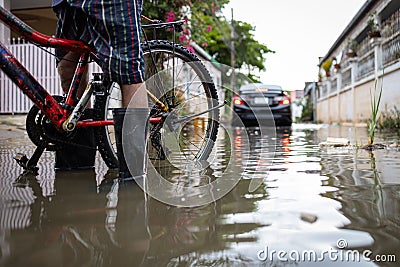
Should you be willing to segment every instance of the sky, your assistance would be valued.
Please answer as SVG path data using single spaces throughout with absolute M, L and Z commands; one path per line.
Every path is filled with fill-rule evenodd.
M 282 86 L 284 90 L 303 90 L 305 82 L 317 80 L 319 58 L 324 56 L 362 6 L 367 0 L 242 0 L 230 0 L 224 11 L 225 16 L 230 20 L 232 7 L 234 19 L 248 22 L 255 27 L 254 38 L 276 52 L 275 54 L 267 53 L 266 58 L 266 71 L 260 74 L 261 82 L 269 84 L 277 84 Z

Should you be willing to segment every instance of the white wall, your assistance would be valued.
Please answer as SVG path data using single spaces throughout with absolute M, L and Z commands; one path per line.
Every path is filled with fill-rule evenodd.
M 0 24 L 0 42 L 2 42 L 4 44 L 8 44 L 9 42 L 10 35 L 10 31 L 1 21 Z M 11 5 L 11 0 L 0 0 L 0 6 L 4 7 L 9 10 Z
M 51 0 L 33 0 L 35 1 L 29 0 L 12 0 L 11 7 L 13 10 L 16 9 L 29 9 L 36 8 L 51 7 Z M 11 0 L 7 0 L 9 1 Z
M 385 74 L 383 78 L 383 89 L 380 110 L 383 111 L 389 111 L 396 107 L 400 110 L 399 102 L 400 104 L 400 70 Z

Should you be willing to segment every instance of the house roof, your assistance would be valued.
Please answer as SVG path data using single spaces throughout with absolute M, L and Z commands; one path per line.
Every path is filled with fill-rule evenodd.
M 324 57 L 321 58 L 320 63 L 321 64 L 328 58 L 329 58 L 334 51 L 342 44 L 354 28 L 358 27 L 357 26 L 364 17 L 368 14 L 374 6 L 380 0 L 367 0 L 365 3 L 356 14 L 332 46 Z

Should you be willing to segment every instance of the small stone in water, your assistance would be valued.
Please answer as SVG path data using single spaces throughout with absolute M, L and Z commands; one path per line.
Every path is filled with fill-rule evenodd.
M 302 220 L 309 223 L 313 223 L 317 221 L 318 217 L 315 215 L 309 213 L 305 213 L 303 211 L 300 215 L 301 220 Z
M 348 139 L 344 138 L 338 138 L 328 137 L 326 141 L 327 142 L 322 142 L 318 145 L 322 146 L 339 147 L 348 146 L 350 145 L 350 141 Z

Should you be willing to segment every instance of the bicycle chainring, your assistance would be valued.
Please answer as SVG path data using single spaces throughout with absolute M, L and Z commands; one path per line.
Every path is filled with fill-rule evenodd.
M 72 138 L 75 132 L 63 132 L 59 131 L 49 119 L 42 113 L 38 107 L 32 106 L 28 113 L 26 120 L 26 130 L 29 137 L 32 142 L 37 146 L 41 146 L 45 148 L 50 151 L 54 151 L 60 149 L 65 145 L 66 141 Z M 62 103 L 64 97 L 60 96 L 52 96 L 60 103 Z

